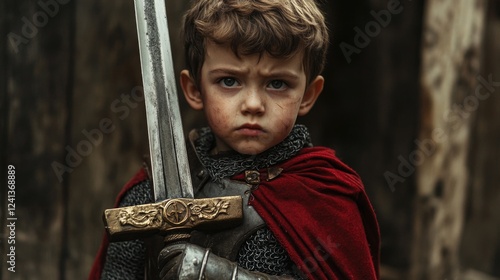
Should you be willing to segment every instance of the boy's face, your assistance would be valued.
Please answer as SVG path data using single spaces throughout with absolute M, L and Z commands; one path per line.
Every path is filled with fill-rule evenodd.
M 229 47 L 207 42 L 205 60 L 201 70 L 200 89 L 199 91 L 186 69 L 181 74 L 181 84 L 188 102 L 194 109 L 203 109 L 209 125 L 214 133 L 216 140 L 215 152 L 233 150 L 242 154 L 253 155 L 258 154 L 274 146 L 282 141 L 287 137 L 296 121 L 297 116 L 306 114 L 311 108 L 323 87 L 323 80 L 321 76 L 316 77 L 310 85 L 306 86 L 306 76 L 302 63 L 302 52 L 287 59 L 270 57 L 268 54 L 243 56 L 237 57 Z

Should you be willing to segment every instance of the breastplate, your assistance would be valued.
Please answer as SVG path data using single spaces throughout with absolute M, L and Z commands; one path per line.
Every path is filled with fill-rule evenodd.
M 243 201 L 243 222 L 237 226 L 222 231 L 212 232 L 204 232 L 196 231 L 192 233 L 191 242 L 199 245 L 203 247 L 211 248 L 212 252 L 231 261 L 235 261 L 238 255 L 239 250 L 243 242 L 260 228 L 264 227 L 265 223 L 252 206 L 247 204 L 251 195 L 251 186 L 247 184 L 227 179 L 223 179 L 221 183 L 217 183 L 210 181 L 202 185 L 197 191 L 194 197 L 198 198 L 232 196 L 237 195 L 242 197 Z

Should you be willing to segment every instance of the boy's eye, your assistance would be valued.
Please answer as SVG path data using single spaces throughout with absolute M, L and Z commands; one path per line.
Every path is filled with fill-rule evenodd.
M 222 78 L 221 80 L 220 78 L 219 84 L 224 87 L 233 87 L 238 85 L 238 82 L 233 78 Z
M 287 85 L 286 84 L 284 81 L 280 80 L 274 80 L 270 82 L 268 86 L 272 89 L 277 90 L 281 90 L 285 89 Z

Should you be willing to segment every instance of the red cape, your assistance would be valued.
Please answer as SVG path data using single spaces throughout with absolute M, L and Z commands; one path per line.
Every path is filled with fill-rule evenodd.
M 371 280 L 379 278 L 379 254 L 380 240 L 378 223 L 359 176 L 350 168 L 337 158 L 333 150 L 322 147 L 305 148 L 295 157 L 277 166 L 283 169 L 282 173 L 276 178 L 269 181 L 263 180 L 253 193 L 254 199 L 249 202 L 264 220 L 279 241 L 289 254 L 292 260 L 307 277 L 314 280 L 325 279 L 329 280 L 340 279 Z M 242 174 L 233 177 L 233 179 L 245 181 Z

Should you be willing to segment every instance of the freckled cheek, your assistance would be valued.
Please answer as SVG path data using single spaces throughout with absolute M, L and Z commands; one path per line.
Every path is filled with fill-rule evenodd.
M 294 120 L 289 119 L 289 120 L 284 121 L 283 123 L 283 127 L 282 129 L 283 133 L 288 134 L 290 131 L 294 123 Z
M 300 107 L 302 99 L 300 98 L 298 99 L 294 102 L 293 101 L 292 106 L 298 109 Z
M 297 117 L 298 109 L 298 105 L 297 107 L 293 106 L 290 106 L 285 110 L 281 112 L 279 118 L 277 115 L 277 118 L 281 120 L 280 125 L 281 123 L 281 133 L 283 133 L 288 134 L 291 130 L 296 121 Z
M 299 99 L 288 101 L 290 102 L 285 103 L 281 106 L 280 106 L 282 110 L 287 111 L 298 110 L 300 108 L 301 102 L 302 101 L 301 98 L 297 98 Z
M 223 129 L 227 126 L 227 122 L 228 118 L 224 114 L 222 109 L 218 107 L 213 107 L 215 108 L 212 108 L 208 115 L 210 115 L 208 117 L 210 125 L 214 128 Z

